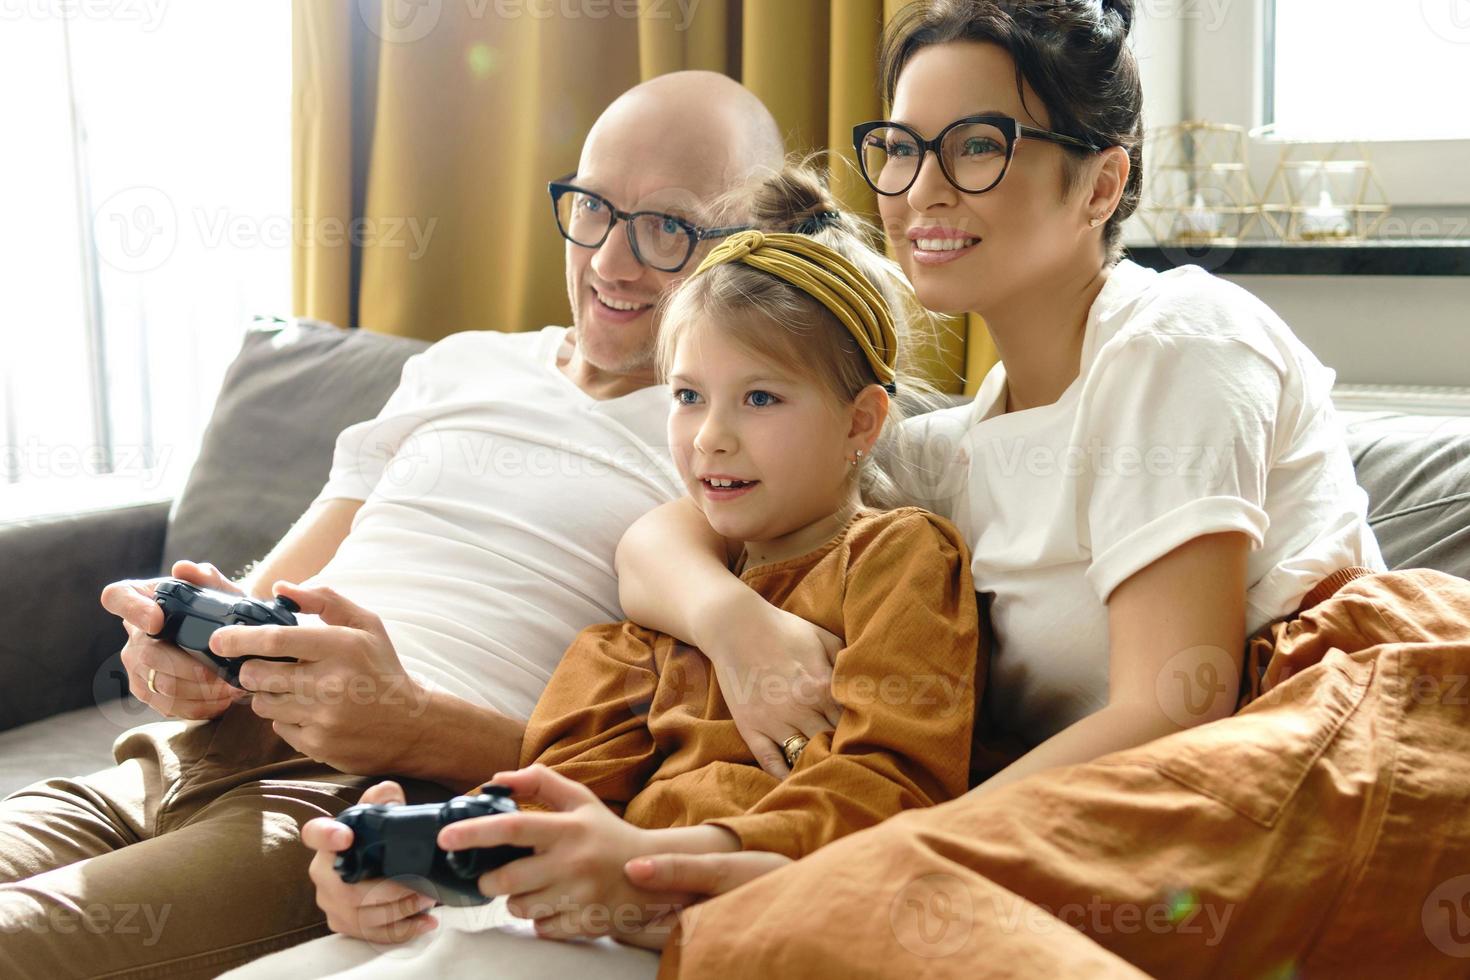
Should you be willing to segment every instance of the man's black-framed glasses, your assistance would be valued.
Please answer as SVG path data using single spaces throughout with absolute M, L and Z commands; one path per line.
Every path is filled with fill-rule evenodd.
M 995 115 L 973 115 L 951 122 L 933 140 L 926 140 L 906 124 L 885 120 L 863 123 L 854 128 L 853 141 L 862 174 L 869 185 L 881 196 L 898 196 L 914 185 L 927 152 L 934 152 L 942 172 L 951 185 L 963 193 L 978 194 L 991 190 L 1002 181 L 1013 158 L 1016 144 L 1023 138 L 1037 139 L 1096 152 L 1101 149 L 1088 142 L 1064 135 L 1023 125 L 1011 117 Z
M 623 221 L 631 250 L 639 262 L 660 271 L 677 272 L 684 268 L 702 241 L 724 237 L 749 228 L 745 225 L 715 228 L 703 228 L 679 216 L 657 211 L 641 211 L 629 212 L 618 209 L 602 196 L 567 182 L 574 174 L 548 184 L 558 228 L 564 238 L 582 247 L 595 248 L 603 244 L 617 222 Z

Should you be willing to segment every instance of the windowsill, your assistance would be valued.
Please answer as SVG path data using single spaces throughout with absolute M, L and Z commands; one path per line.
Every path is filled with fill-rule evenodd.
M 69 479 L 40 480 L 10 485 L 0 485 L 0 525 L 41 520 L 69 515 L 167 502 L 176 496 L 179 488 L 156 480 L 130 475 L 92 476 Z
M 1381 240 L 1349 244 L 1281 243 L 1249 243 L 1237 246 L 1136 245 L 1128 247 L 1128 256 L 1141 265 L 1164 272 L 1181 265 L 1195 264 L 1221 275 L 1336 276 L 1470 276 L 1470 240 Z

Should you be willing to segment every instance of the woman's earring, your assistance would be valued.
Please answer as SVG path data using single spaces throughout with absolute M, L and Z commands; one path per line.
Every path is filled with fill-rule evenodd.
M 859 449 L 855 451 L 855 457 L 850 460 L 850 464 L 855 467 L 857 466 L 859 461 L 864 456 L 863 450 Z

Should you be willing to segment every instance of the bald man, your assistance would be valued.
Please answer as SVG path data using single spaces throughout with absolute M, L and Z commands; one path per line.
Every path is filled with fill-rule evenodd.
M 396 775 L 412 800 L 442 800 L 516 765 L 525 721 L 564 650 L 584 626 L 622 619 L 612 561 L 621 534 L 643 512 L 682 493 L 664 437 L 670 395 L 654 381 L 653 354 L 658 298 L 691 271 L 709 246 L 706 206 L 750 177 L 782 164 L 782 137 L 767 109 L 751 93 L 718 73 L 686 72 L 656 78 L 618 97 L 589 132 L 576 173 L 557 187 L 573 325 L 523 333 L 480 331 L 452 335 L 407 362 L 400 385 L 377 417 L 340 433 L 328 482 L 303 517 L 243 582 L 228 582 L 212 566 L 181 562 L 173 572 L 198 583 L 266 598 L 287 593 L 302 607 L 300 626 L 221 629 L 211 643 L 220 655 L 294 658 L 296 662 L 247 661 L 239 677 L 249 696 L 215 678 L 179 649 L 147 636 L 162 627 L 151 581 L 113 583 L 103 603 L 124 620 L 130 637 L 123 654 L 134 695 L 171 720 L 131 729 L 114 744 L 117 767 L 84 777 L 39 782 L 0 802 L 0 977 L 206 976 L 326 932 L 297 828 L 310 817 L 336 815 L 380 775 Z M 685 247 L 661 219 L 603 226 L 614 210 L 662 212 L 695 228 Z

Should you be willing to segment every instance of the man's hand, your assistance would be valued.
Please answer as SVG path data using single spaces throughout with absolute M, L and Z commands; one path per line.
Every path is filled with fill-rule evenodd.
M 730 611 L 701 639 L 700 648 L 715 667 L 720 689 L 739 731 L 763 770 L 781 780 L 790 774 L 780 745 L 797 733 L 812 738 L 836 728 L 841 711 L 831 692 L 832 662 L 843 642 L 831 632 L 770 604 L 752 591 L 750 602 Z
M 317 888 L 316 903 L 326 914 L 329 927 L 335 932 L 377 943 L 392 944 L 404 942 L 436 927 L 438 921 L 426 912 L 435 904 L 433 899 L 386 878 L 352 883 L 344 882 L 333 867 L 338 852 L 347 849 L 353 841 L 353 832 L 349 827 L 330 818 L 320 817 L 309 821 L 301 827 L 302 842 L 317 852 L 309 865 L 309 876 Z M 361 797 L 361 802 L 375 804 L 401 804 L 405 802 L 402 788 L 392 782 L 382 782 L 368 789 Z
M 246 696 L 174 644 L 150 637 L 164 627 L 164 614 L 155 599 L 155 588 L 163 579 L 117 581 L 106 586 L 101 595 L 102 606 L 122 619 L 129 638 L 120 656 L 128 674 L 130 694 L 166 717 L 194 720 L 215 718 L 232 704 Z M 199 586 L 241 595 L 243 591 L 211 565 L 179 560 L 172 568 L 172 576 Z
M 446 850 L 513 845 L 533 848 L 536 854 L 510 862 L 481 876 L 478 887 L 486 896 L 508 895 L 507 907 L 514 915 L 534 920 L 538 936 L 561 939 L 607 935 L 628 931 L 673 906 L 675 897 L 655 894 L 633 887 L 622 870 L 628 860 L 651 850 L 652 832 L 635 827 L 614 814 L 590 789 L 541 765 L 495 775 L 490 782 L 510 788 L 519 800 L 545 805 L 555 812 L 530 811 L 461 820 L 439 831 L 438 845 Z
M 631 860 L 625 865 L 625 874 L 634 885 L 649 892 L 682 893 L 688 897 L 679 905 L 685 906 L 725 893 L 760 876 L 793 863 L 791 858 L 776 853 L 759 851 L 741 851 L 730 853 L 693 854 L 676 853 L 652 855 Z M 621 941 L 647 949 L 662 950 L 670 938 L 678 908 L 647 922 L 639 930 L 618 936 Z
M 322 623 L 291 626 L 234 626 L 219 628 L 210 639 L 210 650 L 221 657 L 294 657 L 298 664 L 248 660 L 240 670 L 240 685 L 253 693 L 251 707 L 258 716 L 272 720 L 275 732 L 295 749 L 342 772 L 364 775 L 416 772 L 413 763 L 415 743 L 425 734 L 430 693 L 404 669 L 379 617 L 326 587 L 308 588 L 277 581 L 273 591 L 296 602 L 303 613 L 319 615 Z

